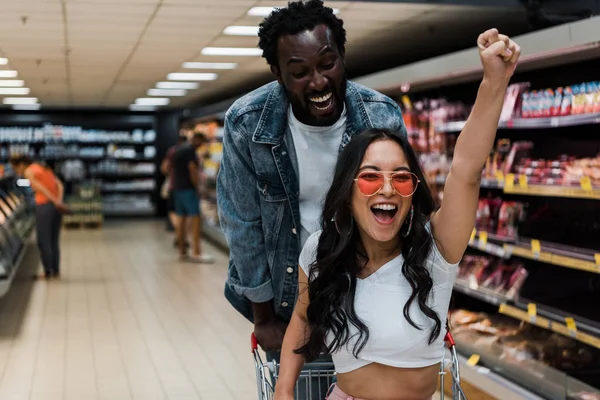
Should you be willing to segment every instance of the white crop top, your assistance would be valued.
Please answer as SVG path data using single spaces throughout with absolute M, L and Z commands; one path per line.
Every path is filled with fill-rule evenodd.
M 443 258 L 434 242 L 426 264 L 433 280 L 433 286 L 427 303 L 438 315 L 442 324 L 440 336 L 429 346 L 429 337 L 434 322 L 420 310 L 417 300 L 413 301 L 409 311 L 411 318 L 422 330 L 415 329 L 404 317 L 403 309 L 412 291 L 410 285 L 402 273 L 403 255 L 398 256 L 384 265 L 365 279 L 357 279 L 355 299 L 355 308 L 357 316 L 368 326 L 370 337 L 356 359 L 352 353 L 357 337 L 352 337 L 357 331 L 353 325 L 349 326 L 350 339 L 346 346 L 331 355 L 338 373 L 347 373 L 374 362 L 394 367 L 414 368 L 430 366 L 442 361 L 445 352 L 444 345 L 445 325 L 453 286 L 458 270 L 458 264 L 450 264 Z M 315 260 L 320 230 L 309 237 L 300 255 L 299 264 L 308 277 L 310 266 Z M 327 342 L 331 344 L 332 332 L 327 335 Z

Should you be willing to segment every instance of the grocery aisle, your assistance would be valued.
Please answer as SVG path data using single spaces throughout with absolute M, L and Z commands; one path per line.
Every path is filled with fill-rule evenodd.
M 162 222 L 108 223 L 102 230 L 65 230 L 63 234 L 63 279 L 59 282 L 44 282 L 18 281 L 0 304 L 0 400 L 105 399 L 109 400 L 196 399 L 256 399 L 254 370 L 249 350 L 249 335 L 252 327 L 234 311 L 224 299 L 222 293 L 227 266 L 226 255 L 208 244 L 204 247 L 218 259 L 215 265 L 180 264 L 176 262 L 171 236 L 166 233 Z

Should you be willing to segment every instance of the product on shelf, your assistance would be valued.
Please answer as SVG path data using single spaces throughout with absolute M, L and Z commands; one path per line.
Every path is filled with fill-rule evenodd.
M 524 118 L 533 118 L 563 116 L 571 115 L 595 113 L 600 112 L 600 84 L 597 82 L 586 82 L 580 84 L 553 89 L 547 88 L 548 89 L 527 91 L 522 93 L 522 109 L 521 116 Z
M 475 228 L 480 231 L 484 231 L 495 234 L 502 237 L 514 239 L 518 237 L 519 228 L 525 219 L 526 215 L 526 204 L 515 201 L 506 201 L 499 197 L 494 197 L 488 196 L 479 200 L 476 213 Z
M 518 294 L 528 275 L 526 270 L 522 261 L 518 260 L 512 260 L 508 261 L 488 256 L 482 256 L 466 255 L 461 261 L 459 268 L 458 279 L 464 281 L 472 290 L 487 289 L 507 299 L 514 299 Z

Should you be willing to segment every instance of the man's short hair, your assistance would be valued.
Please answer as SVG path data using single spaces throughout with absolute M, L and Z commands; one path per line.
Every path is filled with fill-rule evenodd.
M 277 45 L 279 38 L 286 35 L 294 35 L 307 30 L 312 30 L 319 25 L 326 25 L 332 32 L 337 46 L 341 54 L 345 54 L 346 32 L 343 26 L 343 21 L 335 16 L 333 9 L 325 6 L 322 0 L 310 0 L 306 2 L 300 1 L 289 2 L 287 7 L 274 10 L 271 14 L 262 21 L 259 27 L 259 46 L 263 51 L 262 57 L 266 59 L 268 64 L 274 66 L 278 66 Z

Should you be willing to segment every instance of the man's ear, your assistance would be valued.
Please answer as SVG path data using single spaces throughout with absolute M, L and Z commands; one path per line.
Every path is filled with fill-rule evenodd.
M 275 76 L 280 85 L 283 85 L 280 69 L 276 66 L 275 65 L 271 65 L 270 68 L 271 71 Z

